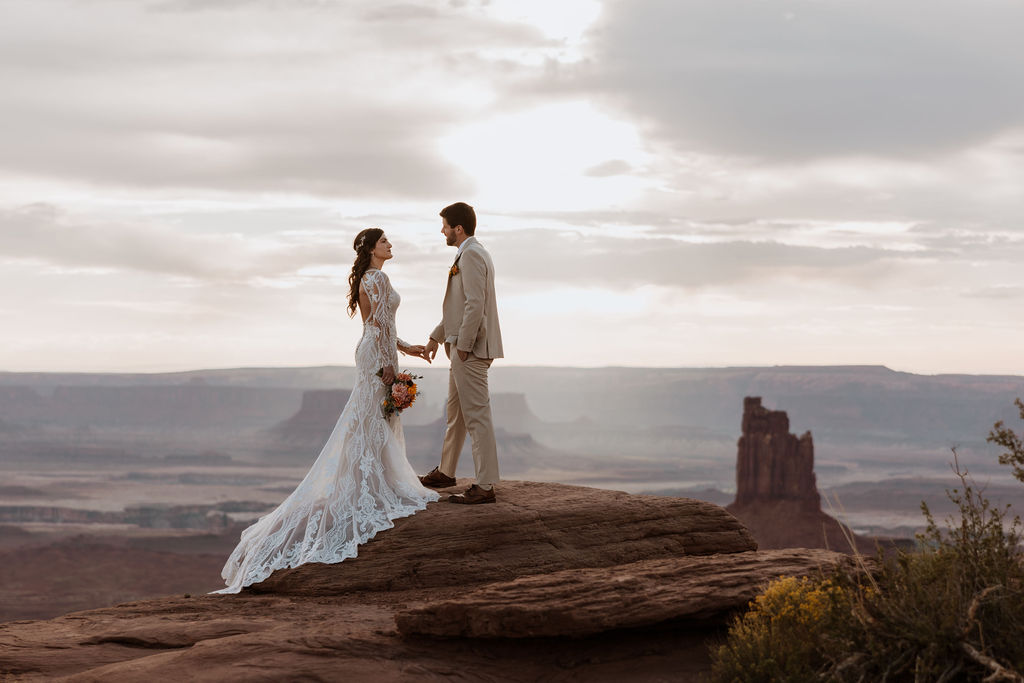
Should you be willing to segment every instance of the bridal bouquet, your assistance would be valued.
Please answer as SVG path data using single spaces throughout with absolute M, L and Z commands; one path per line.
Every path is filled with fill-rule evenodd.
M 411 406 L 416 400 L 418 388 L 415 380 L 423 377 L 406 372 L 396 373 L 394 382 L 390 385 L 388 394 L 381 406 L 385 418 L 389 418 L 395 414 L 399 414 L 405 409 Z M 377 372 L 378 377 L 383 377 L 383 368 Z

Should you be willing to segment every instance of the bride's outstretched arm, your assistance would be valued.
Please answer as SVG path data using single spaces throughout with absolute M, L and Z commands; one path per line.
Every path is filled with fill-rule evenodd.
M 382 363 L 383 377 L 384 382 L 390 384 L 394 379 L 394 373 L 397 366 L 397 336 L 395 332 L 394 316 L 388 301 L 389 295 L 389 288 L 388 281 L 383 271 L 367 271 L 362 282 L 370 304 L 370 312 L 366 320 L 376 327 L 378 331 L 376 340 L 378 353 Z
M 399 347 L 399 351 L 405 354 L 426 360 L 429 364 L 432 360 L 423 345 L 414 345 L 402 344 L 400 339 Z

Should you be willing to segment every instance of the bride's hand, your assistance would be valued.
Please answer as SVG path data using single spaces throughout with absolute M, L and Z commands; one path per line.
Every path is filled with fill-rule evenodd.
M 405 352 L 409 355 L 411 355 L 425 360 L 429 363 L 431 360 L 426 352 L 425 347 L 421 345 L 412 345 L 407 347 Z
M 394 383 L 395 379 L 395 372 L 393 366 L 385 366 L 383 369 L 382 376 L 381 378 L 383 383 L 390 386 Z

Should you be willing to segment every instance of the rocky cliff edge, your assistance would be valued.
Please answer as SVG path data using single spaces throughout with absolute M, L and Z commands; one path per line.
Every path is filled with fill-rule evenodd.
M 691 679 L 707 668 L 706 639 L 720 632 L 722 618 L 748 602 L 765 582 L 777 576 L 809 574 L 850 559 L 827 550 L 757 550 L 750 532 L 722 507 L 697 500 L 648 496 L 546 483 L 504 482 L 498 486 L 499 504 L 473 507 L 436 503 L 382 533 L 361 549 L 359 557 L 334 565 L 308 565 L 275 573 L 268 580 L 237 595 L 166 597 L 66 615 L 52 620 L 0 624 L 0 681 L 64 678 L 75 681 L 230 680 L 594 680 Z

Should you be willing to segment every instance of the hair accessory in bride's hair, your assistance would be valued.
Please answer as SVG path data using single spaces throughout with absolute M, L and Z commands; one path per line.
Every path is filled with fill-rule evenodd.
M 366 241 L 366 235 L 363 235 L 356 244 L 355 249 L 358 253 L 363 247 Z

